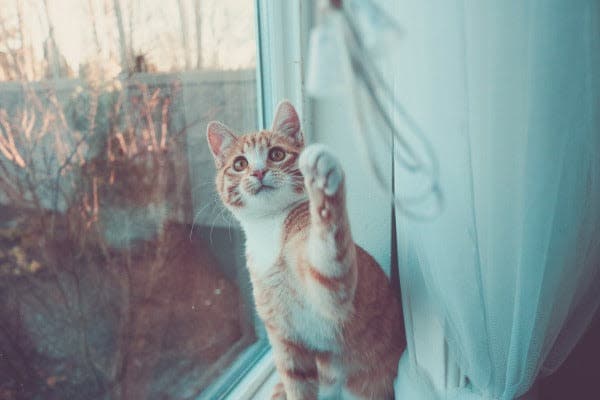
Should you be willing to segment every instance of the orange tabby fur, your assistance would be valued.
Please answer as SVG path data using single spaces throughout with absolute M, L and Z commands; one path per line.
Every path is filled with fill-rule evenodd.
M 354 399 L 393 399 L 393 381 L 396 375 L 398 361 L 405 345 L 400 306 L 383 272 L 374 259 L 353 242 L 346 207 L 343 171 L 334 156 L 324 146 L 314 145 L 305 148 L 298 117 L 291 103 L 283 102 L 278 108 L 272 130 L 237 137 L 221 123 L 210 123 L 208 129 L 208 140 L 217 165 L 217 188 L 223 202 L 240 221 L 247 235 L 247 259 L 258 313 L 265 324 L 281 382 L 274 390 L 272 399 L 315 399 L 319 396 Z M 269 151 L 276 147 L 286 153 L 282 161 L 272 161 Z M 240 156 L 247 160 L 245 170 L 237 171 L 233 166 Z

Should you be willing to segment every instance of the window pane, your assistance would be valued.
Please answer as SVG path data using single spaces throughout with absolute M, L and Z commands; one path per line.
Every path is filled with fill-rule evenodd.
M 257 130 L 256 49 L 253 0 L 0 0 L 0 244 L 0 398 L 77 399 L 151 399 L 192 398 L 223 379 L 227 370 L 260 350 L 247 274 L 244 265 L 241 232 L 221 206 L 214 188 L 214 164 L 205 140 L 206 122 L 218 118 L 239 131 Z

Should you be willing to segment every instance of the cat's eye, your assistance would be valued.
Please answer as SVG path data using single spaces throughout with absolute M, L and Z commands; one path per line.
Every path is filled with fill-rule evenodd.
M 269 152 L 269 159 L 272 161 L 278 162 L 283 160 L 285 158 L 285 154 L 286 154 L 284 150 L 278 147 L 273 147 Z
M 239 156 L 241 157 L 238 157 L 234 160 L 233 165 L 234 170 L 239 172 L 242 171 L 247 168 L 248 164 L 248 162 L 245 157 Z

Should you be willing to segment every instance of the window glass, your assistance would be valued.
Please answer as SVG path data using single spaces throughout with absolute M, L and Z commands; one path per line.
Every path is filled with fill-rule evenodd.
M 248 277 L 243 264 L 242 234 L 218 200 L 214 185 L 214 164 L 205 140 L 206 122 L 218 118 L 240 132 L 258 129 L 254 1 L 245 0 L 0 0 L 0 399 L 154 399 L 193 398 L 221 384 L 242 359 L 245 369 L 263 345 L 256 330 Z

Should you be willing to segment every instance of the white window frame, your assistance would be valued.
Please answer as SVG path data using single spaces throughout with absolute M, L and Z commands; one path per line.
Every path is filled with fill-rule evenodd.
M 275 108 L 280 101 L 287 99 L 294 104 L 300 116 L 305 135 L 311 136 L 311 109 L 309 99 L 305 96 L 304 81 L 305 54 L 307 54 L 308 36 L 313 20 L 313 1 L 298 0 L 255 0 L 256 12 L 257 52 L 258 56 L 257 69 L 257 80 L 259 97 L 258 118 L 261 128 L 268 129 L 271 123 Z

